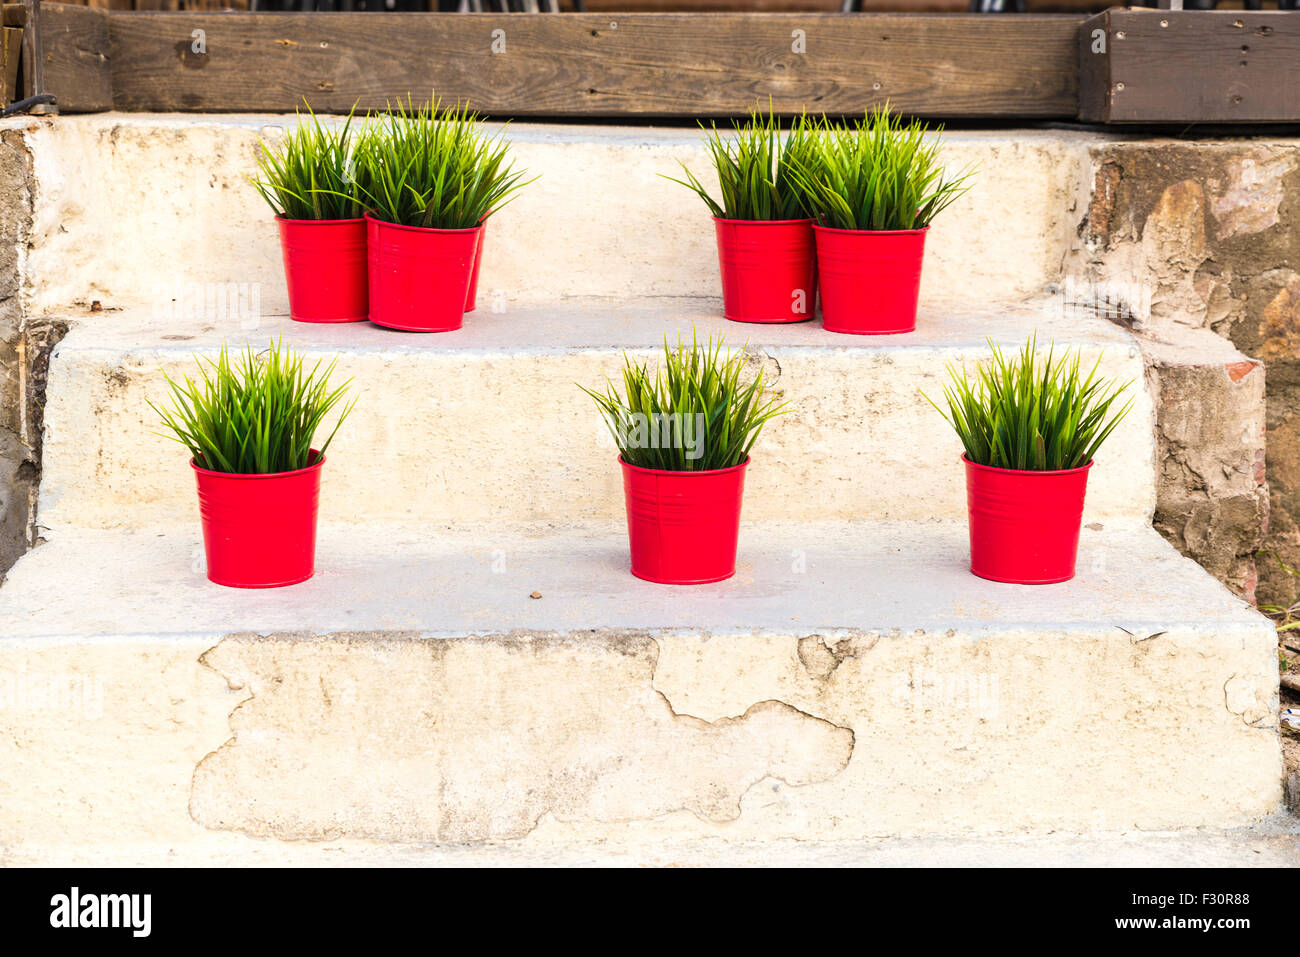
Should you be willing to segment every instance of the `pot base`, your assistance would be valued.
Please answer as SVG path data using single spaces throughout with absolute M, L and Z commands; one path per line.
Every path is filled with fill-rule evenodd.
M 674 585 L 696 585 L 714 583 L 729 580 L 735 576 L 735 570 L 721 576 L 687 580 L 687 579 L 654 578 L 631 569 L 632 575 L 641 580 L 657 584 Z
M 726 315 L 724 314 L 724 318 L 729 321 L 751 324 L 795 324 L 812 321 L 814 317 L 810 316 L 799 318 L 765 319 L 747 318 L 742 318 Z
M 903 328 L 886 330 L 839 329 L 828 326 L 823 322 L 823 330 L 834 334 L 872 336 L 897 335 L 912 333 L 916 331 L 915 324 Z
M 370 318 L 370 322 L 381 327 L 398 331 L 421 333 L 437 333 L 457 331 L 463 329 L 463 323 L 452 326 L 436 328 L 407 326 L 399 325 Z
M 286 587 L 294 585 L 310 580 L 315 573 L 313 568 L 313 572 L 305 576 L 279 582 L 269 583 L 245 583 L 220 580 L 209 575 L 208 580 L 217 585 L 224 587 L 248 589 L 264 589 Z
M 1029 580 L 1005 577 L 995 577 L 991 575 L 982 573 L 971 567 L 971 574 L 985 580 L 1002 583 L 1030 586 L 1054 584 L 1067 582 L 1075 578 L 1073 574 L 1062 577 L 1057 577 L 1039 580 Z

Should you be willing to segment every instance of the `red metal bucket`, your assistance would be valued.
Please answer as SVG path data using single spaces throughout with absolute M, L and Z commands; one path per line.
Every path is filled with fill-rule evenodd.
M 1088 474 L 1092 463 L 1074 469 L 1054 471 L 1009 470 L 975 464 L 963 455 L 966 470 L 972 574 L 988 579 L 1021 584 L 1045 584 L 1066 581 L 1074 576 Z
M 462 327 L 481 226 L 467 229 L 429 229 L 388 223 L 366 215 L 369 258 L 370 294 L 370 320 L 377 325 L 407 331 L 430 332 L 451 331 Z
M 486 229 L 486 219 L 480 223 L 478 230 L 479 234 L 476 246 L 468 293 L 464 312 L 473 312 L 476 307 L 476 297 Z
M 638 578 L 666 584 L 697 584 L 723 580 L 734 576 L 745 473 L 749 460 L 731 468 L 696 472 L 643 469 L 629 464 L 619 457 L 623 472 L 632 572 Z
M 732 321 L 763 323 L 799 322 L 811 319 L 815 311 L 817 288 L 816 247 L 811 220 L 763 221 L 728 220 L 714 217 L 722 285 L 725 317 Z
M 332 220 L 290 220 L 277 217 L 290 309 L 291 318 L 299 322 L 330 323 L 365 321 L 368 315 L 367 239 L 364 219 Z
M 196 480 L 207 563 L 207 578 L 220 585 L 245 588 L 266 588 L 297 584 L 313 576 L 321 467 L 325 459 L 313 450 L 314 463 L 306 468 L 287 472 L 263 474 L 235 474 L 206 470 L 191 461 Z
M 824 329 L 839 333 L 870 335 L 906 333 L 915 329 L 925 237 L 929 229 L 889 231 L 843 230 L 814 225 Z

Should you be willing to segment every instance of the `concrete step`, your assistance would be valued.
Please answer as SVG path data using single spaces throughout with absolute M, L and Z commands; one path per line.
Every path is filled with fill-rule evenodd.
M 1150 519 L 1154 503 L 1154 413 L 1144 382 L 1142 358 L 1130 334 L 1104 320 L 1062 316 L 1056 300 L 977 309 L 923 310 L 917 333 L 883 338 L 828 334 L 815 322 L 772 327 L 726 323 L 712 299 L 661 300 L 573 300 L 544 306 L 520 303 L 473 313 L 461 332 L 435 335 L 398 334 L 366 323 L 320 327 L 273 316 L 245 330 L 235 318 L 165 333 L 147 308 L 79 316 L 50 361 L 38 522 L 43 528 L 166 526 L 195 520 L 196 499 L 184 449 L 157 434 L 157 418 L 145 401 L 167 399 L 163 375 L 193 372 L 193 354 L 215 355 L 222 343 L 263 345 L 277 335 L 325 360 L 337 355 L 340 377 L 353 376 L 359 405 L 332 447 L 322 490 L 326 520 L 459 522 L 619 520 L 624 510 L 614 450 L 594 405 L 576 384 L 597 387 L 620 372 L 624 348 L 653 361 L 665 336 L 725 334 L 733 346 L 748 345 L 793 408 L 766 428 L 747 479 L 745 515 L 752 520 L 964 520 L 966 507 L 959 441 L 918 390 L 941 397 L 946 364 L 987 358 L 986 336 L 1015 349 L 1035 329 L 1041 340 L 1078 346 L 1109 375 L 1134 382 L 1135 409 L 1104 447 L 1090 480 L 1087 520 Z
M 316 579 L 290 589 L 260 593 L 223 589 L 203 579 L 197 531 L 61 531 L 18 563 L 0 593 L 0 666 L 11 700 L 0 758 L 0 844 L 196 842 L 226 830 L 276 841 L 352 839 L 415 843 L 534 838 L 581 843 L 614 838 L 745 841 L 1242 826 L 1275 811 L 1280 800 L 1275 637 L 1270 624 L 1145 527 L 1116 523 L 1085 531 L 1077 580 L 1037 588 L 986 583 L 965 571 L 965 530 L 959 523 L 746 524 L 736 579 L 687 589 L 643 583 L 627 574 L 624 533 L 615 525 L 534 527 L 326 526 Z
M 249 184 L 259 134 L 273 137 L 296 118 L 282 115 L 177 116 L 109 114 L 61 117 L 56 125 L 25 122 L 14 132 L 28 143 L 39 188 L 24 272 L 31 315 L 98 299 L 107 307 L 165 300 L 189 283 L 257 283 L 266 309 L 282 311 L 287 304 L 276 231 L 270 211 Z M 632 128 L 604 125 L 514 124 L 508 132 L 518 164 L 539 178 L 491 222 L 480 282 L 486 295 L 540 301 L 573 296 L 720 295 L 713 227 L 705 205 L 689 190 L 658 175 L 681 176 L 680 159 L 710 183 L 701 130 L 686 128 Z M 1092 178 L 1087 151 L 1106 137 L 1075 132 L 1019 131 L 951 132 L 944 156 L 955 170 L 973 163 L 980 167 L 971 192 L 942 215 L 928 238 L 922 297 L 927 303 L 1017 300 L 1060 280 L 1061 263 L 1076 239 L 1072 209 Z

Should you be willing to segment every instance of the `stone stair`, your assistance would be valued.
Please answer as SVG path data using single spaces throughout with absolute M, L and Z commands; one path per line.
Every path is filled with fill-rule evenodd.
M 845 840 L 1243 826 L 1274 812 L 1281 798 L 1275 638 L 1271 626 L 1150 527 L 1157 499 L 1157 411 L 1142 343 L 1119 324 L 1067 311 L 1049 292 L 1073 240 L 1065 209 L 1087 178 L 1086 150 L 1064 133 L 954 134 L 953 162 L 980 162 L 979 187 L 934 230 L 917 333 L 878 339 L 831 336 L 818 325 L 741 326 L 721 320 L 710 222 L 697 199 L 655 175 L 703 159 L 695 131 L 531 126 L 512 130 L 521 164 L 543 177 L 490 224 L 478 308 L 460 333 L 416 337 L 359 325 L 320 328 L 287 321 L 273 225 L 241 178 L 257 135 L 284 117 L 97 117 L 49 122 L 27 131 L 39 183 L 24 274 L 26 309 L 70 326 L 50 357 L 37 531 L 44 541 L 16 564 L 0 591 L 0 670 L 11 690 L 0 747 L 0 846 L 200 846 L 216 832 L 280 842 L 355 840 L 406 843 Z M 280 336 L 354 377 L 358 404 L 325 465 L 317 577 L 291 589 L 246 593 L 206 582 L 193 486 L 182 449 L 160 436 L 145 399 L 164 400 L 163 372 L 185 372 L 195 354 Z M 1100 455 L 1091 482 L 1077 579 L 1036 588 L 984 582 L 967 572 L 964 487 L 957 440 L 918 390 L 939 394 L 946 364 L 987 355 L 986 338 L 1014 346 L 1032 332 L 1099 358 L 1106 373 L 1134 382 L 1135 410 Z M 766 367 L 793 410 L 764 432 L 749 474 L 737 577 L 691 588 L 651 585 L 628 574 L 619 472 L 591 402 L 578 388 L 618 373 L 624 349 L 650 358 L 665 336 L 724 333 Z M 177 313 L 172 291 L 207 284 L 258 284 L 257 314 Z

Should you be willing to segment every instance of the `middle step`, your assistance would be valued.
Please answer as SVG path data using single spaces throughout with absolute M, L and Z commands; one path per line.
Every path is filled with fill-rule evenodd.
M 580 301 L 541 306 L 483 302 L 460 332 L 430 335 L 396 333 L 361 323 L 330 327 L 295 323 L 284 317 L 163 322 L 145 309 L 75 318 L 50 363 L 39 521 L 43 527 L 146 527 L 198 521 L 192 477 L 183 448 L 160 435 L 157 417 L 145 400 L 166 400 L 165 372 L 173 377 L 196 372 L 194 354 L 214 356 L 222 344 L 264 346 L 276 336 L 326 362 L 337 356 L 336 383 L 352 376 L 357 408 L 330 449 L 322 483 L 321 521 L 564 522 L 623 518 L 622 482 L 615 451 L 593 402 L 577 386 L 598 387 L 621 374 L 624 351 L 653 365 L 664 340 L 723 333 L 731 346 L 745 345 L 791 406 L 765 430 L 746 480 L 745 520 L 965 520 L 966 506 L 960 442 L 921 391 L 941 402 L 947 364 L 988 358 L 987 337 L 1013 350 L 1037 329 L 1039 344 L 1079 347 L 1086 367 L 1101 357 L 1101 374 L 1131 383 L 1135 408 L 1104 446 L 1090 480 L 1084 522 L 1127 518 L 1147 523 L 1154 504 L 1154 416 L 1138 348 L 1128 333 L 1104 320 L 1062 316 L 1058 300 L 959 313 L 921 314 L 917 333 L 881 337 L 834 335 L 813 322 L 774 327 L 724 322 L 713 299 Z

